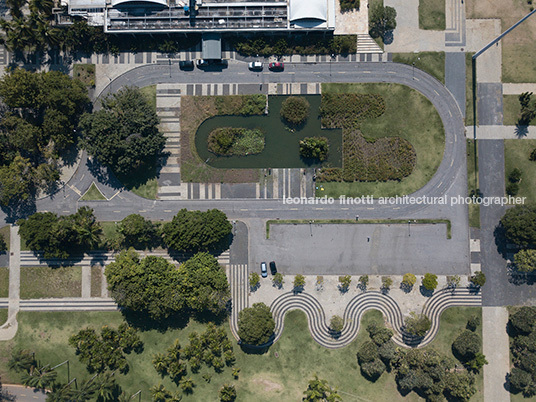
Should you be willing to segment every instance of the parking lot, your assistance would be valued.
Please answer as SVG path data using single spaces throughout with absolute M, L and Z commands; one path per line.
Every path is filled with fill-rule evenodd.
M 469 274 L 469 248 L 467 242 L 447 238 L 447 224 L 276 224 L 270 226 L 270 237 L 259 244 L 251 244 L 250 268 L 260 272 L 260 262 L 276 261 L 279 272 L 284 274 L 333 275 L 347 274 L 356 275 L 364 274 L 399 275 L 409 272 L 416 274 L 423 274 L 427 272 L 446 275 L 453 274 Z

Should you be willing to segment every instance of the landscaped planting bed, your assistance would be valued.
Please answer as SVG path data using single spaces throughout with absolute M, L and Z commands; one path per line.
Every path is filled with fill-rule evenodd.
M 209 151 L 221 156 L 232 156 L 230 155 L 245 156 L 261 153 L 264 148 L 265 140 L 263 131 L 259 129 L 254 129 L 252 130 L 244 128 L 225 127 L 223 128 L 219 128 L 211 132 L 208 139 L 208 147 Z
M 343 168 L 330 168 L 322 169 L 319 176 L 319 181 L 378 181 L 399 180 L 411 174 L 415 165 L 416 153 L 412 145 L 406 140 L 399 137 L 365 138 L 360 131 L 359 126 L 362 119 L 379 117 L 384 113 L 385 103 L 381 95 L 371 94 L 328 94 L 322 94 L 321 116 L 323 125 L 330 128 L 343 127 Z

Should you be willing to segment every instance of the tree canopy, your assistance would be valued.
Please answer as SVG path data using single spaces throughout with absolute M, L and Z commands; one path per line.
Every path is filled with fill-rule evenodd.
M 387 34 L 392 31 L 396 28 L 396 18 L 397 14 L 395 8 L 387 6 L 384 7 L 382 3 L 376 3 L 370 8 L 369 19 L 369 32 L 372 37 L 375 38 L 381 37 L 384 41 Z
M 84 148 L 102 163 L 108 166 L 117 174 L 125 176 L 135 172 L 140 172 L 156 163 L 156 158 L 161 155 L 165 142 L 165 138 L 158 128 L 159 119 L 153 106 L 152 107 L 139 89 L 134 87 L 126 87 L 102 100 L 102 108 L 96 112 L 84 115 L 80 123 L 82 131 Z
M 512 208 L 509 208 L 499 223 L 504 230 L 507 241 L 522 247 L 527 247 L 536 244 L 536 207 L 531 205 L 517 205 Z
M 307 389 L 304 392 L 304 396 L 303 401 L 312 402 L 322 402 L 320 401 L 333 402 L 342 401 L 342 399 L 338 393 L 336 389 L 332 389 L 329 385 L 325 379 L 321 379 L 315 374 L 314 378 L 309 381 Z
M 22 219 L 17 222 L 20 227 L 19 232 L 29 248 L 34 251 L 43 252 L 43 257 L 47 259 L 52 258 L 67 258 L 72 255 L 89 251 L 95 248 L 99 245 L 102 229 L 99 223 L 97 222 L 92 209 L 85 207 L 80 207 L 76 213 L 66 216 L 58 216 L 51 212 L 38 212 L 25 219 Z
M 0 204 L 6 206 L 12 203 L 30 198 L 37 189 L 46 189 L 59 179 L 58 158 L 64 150 L 76 143 L 77 137 L 75 130 L 78 124 L 80 115 L 89 108 L 89 101 L 85 87 L 78 80 L 72 80 L 68 75 L 55 71 L 36 73 L 17 68 L 0 78 L 0 96 L 6 107 L 0 115 Z
M 214 257 L 206 253 L 197 254 L 177 268 L 162 257 L 150 256 L 140 260 L 139 256 L 134 250 L 130 249 L 119 254 L 115 261 L 106 267 L 105 273 L 112 296 L 120 306 L 136 312 L 146 313 L 152 320 L 162 320 L 179 313 L 184 313 L 190 310 L 197 312 L 209 311 L 215 315 L 225 311 L 230 298 L 229 286 L 225 274 Z
M 532 249 L 528 249 L 526 250 L 521 250 L 515 254 L 514 259 L 515 266 L 517 270 L 524 272 L 533 272 L 536 268 L 536 250 Z
M 263 303 L 255 303 L 252 307 L 246 308 L 240 311 L 238 321 L 238 335 L 243 342 L 250 345 L 262 345 L 267 343 L 273 334 L 275 327 L 275 323 L 269 307 Z
M 131 214 L 124 218 L 118 225 L 118 231 L 122 236 L 121 242 L 126 249 L 132 247 L 141 250 L 151 248 L 158 243 L 158 231 L 156 225 L 151 221 L 142 217 L 140 214 Z
M 232 230 L 232 226 L 224 213 L 216 209 L 209 210 L 205 212 L 199 211 L 189 211 L 182 208 L 172 220 L 164 226 L 163 233 L 165 243 L 172 249 L 183 251 L 192 251 L 192 252 L 209 250 L 217 248 L 226 237 L 229 236 Z

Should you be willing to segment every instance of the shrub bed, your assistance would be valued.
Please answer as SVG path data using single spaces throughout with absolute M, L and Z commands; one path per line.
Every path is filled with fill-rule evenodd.
M 328 139 L 325 137 L 307 137 L 299 141 L 300 153 L 300 157 L 308 159 L 317 159 L 324 162 L 327 158 L 329 147 Z
M 347 54 L 356 52 L 357 39 L 355 35 L 340 35 L 329 37 L 312 33 L 304 35 L 293 33 L 293 36 L 270 35 L 256 34 L 246 39 L 242 37 L 236 39 L 233 43 L 236 50 L 242 55 L 253 56 L 257 55 L 262 56 L 283 55 L 299 54 L 303 55 L 324 54 Z
M 416 153 L 414 147 L 406 140 L 399 137 L 388 137 L 373 139 L 363 137 L 359 129 L 360 122 L 367 118 L 375 118 L 383 114 L 385 110 L 385 101 L 380 95 L 372 94 L 323 94 L 320 111 L 322 126 L 329 128 L 343 128 L 343 168 L 325 168 L 321 170 L 318 177 L 319 181 L 377 181 L 400 180 L 412 173 L 416 162 Z
M 280 112 L 281 117 L 285 123 L 291 126 L 297 126 L 302 125 L 306 121 L 309 114 L 310 104 L 305 98 L 293 96 L 294 97 L 289 97 L 283 102 L 281 107 Z
M 264 131 L 257 129 L 250 130 L 243 128 L 224 127 L 213 130 L 210 134 L 208 140 L 208 149 L 216 155 L 225 156 L 230 156 L 234 155 L 241 156 L 256 154 L 260 153 L 264 149 L 265 141 Z
M 360 0 L 340 0 L 340 8 L 342 12 L 350 11 L 352 10 L 359 9 L 360 4 Z

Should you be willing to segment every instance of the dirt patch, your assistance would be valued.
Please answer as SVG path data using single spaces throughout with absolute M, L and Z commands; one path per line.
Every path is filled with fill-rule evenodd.
M 267 379 L 259 378 L 254 378 L 251 382 L 257 386 L 261 387 L 264 392 L 279 392 L 283 390 L 283 386 L 280 384 L 276 382 Z

